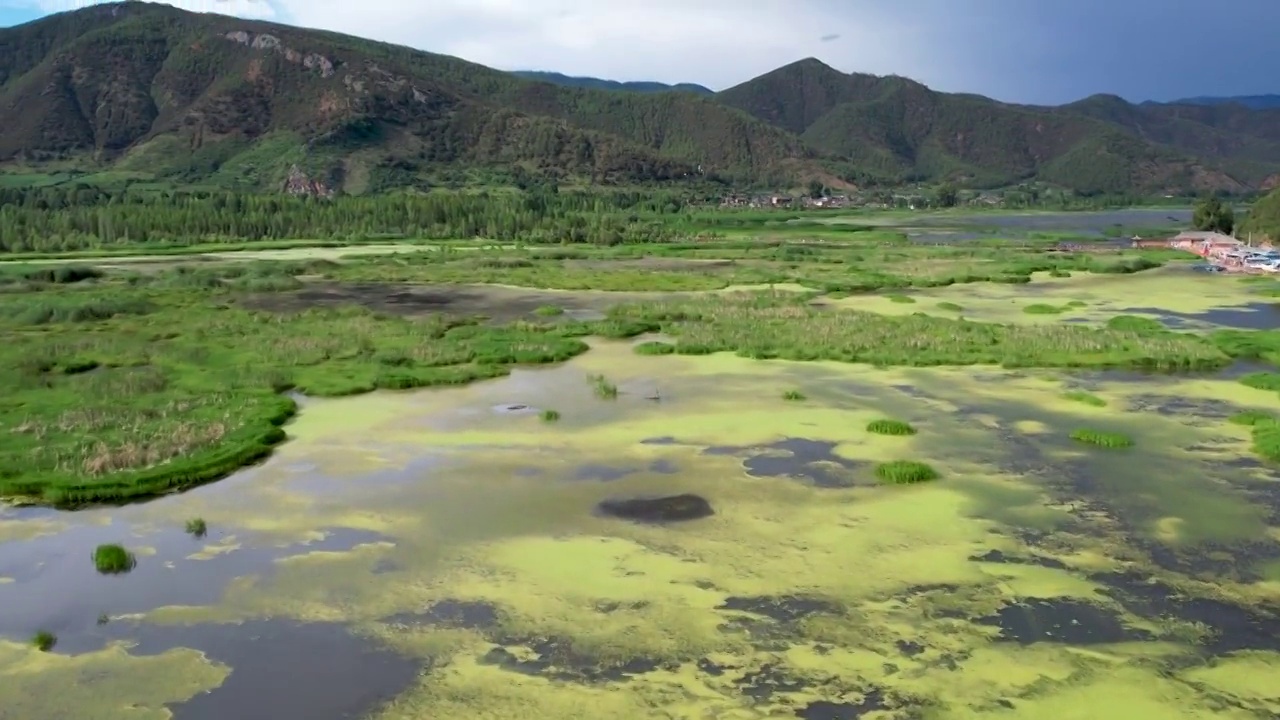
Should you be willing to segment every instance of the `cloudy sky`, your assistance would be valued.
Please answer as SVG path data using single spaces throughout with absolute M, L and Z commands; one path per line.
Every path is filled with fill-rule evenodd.
M 536 69 L 622 80 L 692 81 L 720 90 L 795 60 L 814 56 L 843 71 L 907 75 L 940 90 L 979 93 L 1014 102 L 1061 103 L 1105 91 L 1134 100 L 1179 98 L 1184 96 L 1280 93 L 1280 64 L 1275 30 L 1280 27 L 1280 0 L 641 0 L 167 0 L 169 4 L 339 31 L 461 57 L 502 69 Z M 0 0 L 0 25 L 13 25 L 50 12 L 85 5 L 92 0 Z

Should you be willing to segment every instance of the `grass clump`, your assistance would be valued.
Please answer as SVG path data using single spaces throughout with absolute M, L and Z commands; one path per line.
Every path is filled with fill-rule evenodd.
M 1065 312 L 1067 308 L 1043 303 L 1035 303 L 1024 307 L 1023 312 L 1029 314 L 1038 315 L 1059 314 Z
M 891 302 L 901 304 L 913 304 L 917 302 L 916 299 L 910 296 L 901 294 L 891 294 L 887 296 Z
M 554 317 L 563 315 L 565 312 L 564 308 L 557 306 L 542 306 L 537 308 L 533 311 L 535 315 L 542 317 Z
M 876 434 L 891 436 L 907 436 L 916 434 L 916 429 L 908 423 L 901 421 L 889 419 L 878 419 L 871 422 L 867 425 L 867 431 Z
M 1135 444 L 1132 439 L 1126 435 L 1119 433 L 1083 428 L 1071 432 L 1070 436 L 1074 441 L 1110 449 L 1119 449 L 1131 447 Z
M 102 544 L 97 547 L 93 554 L 93 562 L 98 572 L 104 574 L 118 574 L 130 572 L 136 566 L 136 557 L 120 544 Z
M 786 390 L 782 395 L 782 399 L 789 401 L 803 401 L 807 399 L 805 394 L 798 390 Z
M 1073 390 L 1062 393 L 1062 398 L 1094 407 L 1104 407 L 1108 404 L 1106 400 L 1094 394 L 1079 390 Z
M 592 386 L 593 390 L 597 397 L 604 399 L 616 399 L 619 392 L 617 386 L 602 375 L 591 375 L 588 379 Z
M 41 652 L 48 652 L 52 650 L 57 642 L 57 638 L 55 634 L 46 630 L 38 630 L 31 639 L 31 645 Z
M 556 422 L 561 418 L 561 414 L 557 411 L 553 409 L 542 410 L 540 417 L 545 422 Z
M 203 538 L 207 535 L 207 525 L 204 519 L 200 518 L 194 518 L 186 521 L 185 526 L 185 532 L 190 535 L 198 539 Z
M 1238 425 L 1249 426 L 1255 426 L 1260 423 L 1275 420 L 1275 417 L 1270 413 L 1258 410 L 1245 410 L 1229 417 L 1228 422 Z
M 1274 392 L 1280 392 L 1280 373 L 1270 372 L 1256 372 L 1244 375 L 1239 378 L 1240 383 L 1252 388 L 1262 390 Z
M 875 470 L 876 476 L 882 483 L 895 485 L 914 484 L 936 480 L 941 476 L 931 465 L 916 461 L 899 460 L 881 464 Z
M 936 307 L 941 310 L 955 312 L 962 312 L 964 307 L 956 303 L 947 301 L 937 303 Z
M 1275 463 L 1280 463 L 1280 421 L 1270 418 L 1254 422 L 1252 429 L 1252 449 L 1257 455 L 1265 460 Z

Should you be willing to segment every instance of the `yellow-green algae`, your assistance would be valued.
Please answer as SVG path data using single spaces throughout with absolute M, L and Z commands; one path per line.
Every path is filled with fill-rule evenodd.
M 230 668 L 209 662 L 202 654 L 189 649 L 174 649 L 154 656 L 136 657 L 129 654 L 125 646 L 117 644 L 98 651 L 71 656 L 40 652 L 29 646 L 0 641 L 0 717 L 20 719 L 53 718 L 91 718 L 106 720 L 167 720 L 172 715 L 164 705 L 180 702 L 218 687 L 230 672 Z
M 1030 284 L 980 283 L 955 285 L 913 291 L 914 304 L 895 303 L 888 295 L 858 295 L 837 300 L 823 299 L 824 303 L 887 315 L 905 315 L 923 313 L 947 317 L 961 316 L 974 321 L 1028 324 L 1059 323 L 1069 319 L 1101 323 L 1118 314 L 1155 315 L 1151 313 L 1131 313 L 1132 308 L 1157 308 L 1167 312 L 1193 314 L 1269 301 L 1235 278 L 1192 272 L 1184 267 L 1172 266 L 1128 275 L 1076 273 L 1069 278 L 1054 278 L 1045 273 L 1037 273 Z M 1053 305 L 1063 310 L 1059 313 L 1041 314 L 1025 312 L 1025 308 L 1037 304 Z M 940 301 L 963 306 L 960 312 L 937 307 Z M 1074 301 L 1085 302 L 1084 306 L 1068 307 Z
M 267 615 L 350 622 L 406 653 L 434 659 L 432 671 L 377 717 L 387 720 L 433 717 L 753 718 L 795 713 L 811 701 L 862 702 L 874 686 L 923 703 L 931 717 L 1232 718 L 1246 716 L 1163 674 L 1165 664 L 1193 653 L 1182 627 L 1136 617 L 1102 595 L 1088 573 L 1142 567 L 1146 556 L 1128 543 L 1129 535 L 1182 547 L 1278 533 L 1233 484 L 1202 471 L 1203 453 L 1185 448 L 1221 439 L 1244 453 L 1248 433 L 1129 408 L 1137 397 L 1156 394 L 1185 399 L 1244 399 L 1230 380 L 1096 381 L 1089 391 L 1109 400 L 1106 412 L 1066 400 L 1052 374 L 963 369 L 885 370 L 828 363 L 759 362 L 729 356 L 640 358 L 624 343 L 597 343 L 594 351 L 570 363 L 466 387 L 308 402 L 276 458 L 208 490 L 116 512 L 146 525 L 195 515 L 235 536 L 196 555 L 235 552 L 242 545 L 314 540 L 320 528 L 372 529 L 389 540 L 276 562 L 271 578 L 246 577 L 226 587 L 223 603 L 210 608 L 168 608 L 148 614 L 152 622 L 195 622 Z M 1091 602 L 1162 639 L 1078 648 L 993 642 L 997 629 L 968 622 L 1024 597 Z M 739 454 L 702 454 L 709 447 L 748 447 L 787 437 L 828 441 L 841 459 L 866 462 L 865 481 L 836 491 L 781 477 L 750 477 Z M 515 657 L 534 658 L 528 638 L 560 637 L 601 668 L 644 657 L 665 665 L 626 681 L 586 683 L 518 673 L 478 660 L 501 644 Z M 667 528 L 629 523 L 593 515 L 595 503 L 610 496 L 695 492 L 711 500 L 715 516 Z M 791 595 L 817 597 L 840 609 L 778 626 L 772 647 L 724 625 L 731 620 L 770 623 L 747 612 L 718 609 L 729 597 L 778 598 Z M 446 599 L 490 603 L 502 612 L 495 628 L 400 628 L 378 622 Z M 1102 458 L 1071 446 L 1065 436 L 1087 417 L 1140 439 L 1131 458 Z M 869 475 L 874 462 L 914 458 L 937 466 L 944 479 L 925 487 L 877 488 Z M 1071 502 L 1071 484 L 1054 474 L 1068 462 L 1084 463 L 1098 482 L 1102 509 Z M 770 667 L 809 686 L 749 698 L 739 682 Z M 1216 594 L 1245 601 L 1275 596 L 1274 584 L 1221 580 Z M 866 422 L 889 415 L 916 426 L 916 436 L 886 438 L 865 432 Z M 1249 703 L 1256 689 L 1230 666 L 1212 690 Z M 636 471 L 609 483 L 574 479 L 584 464 Z M 1056 561 L 1060 566 L 970 561 L 990 550 Z M 497 409 L 511 402 L 561 411 L 560 424 Z M 603 373 L 622 390 L 617 401 L 600 401 L 584 379 Z M 1047 532 L 1037 547 L 1028 547 L 1014 528 Z M 801 405 L 780 399 L 790 387 L 815 399 Z M 1280 406 L 1280 399 L 1249 396 L 1250 406 Z M 1024 440 L 1039 455 L 1014 462 Z M 701 658 L 723 667 L 719 675 L 698 670 Z M 900 640 L 920 645 L 918 656 L 901 654 Z M 654 471 L 654 461 L 670 463 L 676 472 Z

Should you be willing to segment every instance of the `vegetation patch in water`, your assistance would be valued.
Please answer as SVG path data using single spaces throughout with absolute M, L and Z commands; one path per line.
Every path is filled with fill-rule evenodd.
M 1252 426 L 1252 450 L 1260 457 L 1271 462 L 1280 462 L 1280 420 L 1270 419 L 1256 420 Z
M 1129 436 L 1119 433 L 1086 428 L 1082 428 L 1070 432 L 1070 438 L 1078 442 L 1111 449 L 1118 449 L 1131 447 L 1135 444 Z
M 947 301 L 937 302 L 936 307 L 941 310 L 956 312 L 960 312 L 964 310 L 963 306 L 953 302 Z
M 881 435 L 894 436 L 907 436 L 916 434 L 916 430 L 913 426 L 906 422 L 889 419 L 877 419 L 869 423 L 866 428 L 868 432 Z
M 92 556 L 95 567 L 100 574 L 118 574 L 130 572 L 136 566 L 136 557 L 120 544 L 102 544 L 97 547 Z
M 1062 394 L 1062 398 L 1094 407 L 1104 407 L 1108 404 L 1106 400 L 1089 392 L 1077 390 L 1072 390 Z
M 892 302 L 900 304 L 913 304 L 917 302 L 916 299 L 910 296 L 901 294 L 891 294 L 886 297 Z
M 637 344 L 634 349 L 637 354 L 654 356 L 661 355 L 668 355 L 676 352 L 675 346 L 669 343 L 657 341 L 651 341 Z
M 20 293 L 0 293 L 0 331 L 12 341 L 0 344 L 0 381 L 8 401 L 0 409 L 0 496 L 67 507 L 153 496 L 216 480 L 266 457 L 287 436 L 282 426 L 296 413 L 296 402 L 284 393 L 294 388 L 311 397 L 351 395 L 375 390 L 458 384 L 505 375 L 513 365 L 560 362 L 587 350 L 582 327 L 528 324 L 490 326 L 468 319 L 441 315 L 410 320 L 353 307 L 270 313 L 244 309 L 237 289 L 182 285 L 187 274 L 161 273 L 143 278 L 128 291 L 150 303 L 146 315 L 98 313 L 64 318 L 56 312 L 35 333 Z M 66 307 L 91 307 L 127 290 L 119 284 L 103 288 L 88 281 L 60 288 L 57 302 Z
M 1192 335 L 1095 328 L 1066 324 L 998 325 L 923 315 L 891 316 L 851 310 L 824 310 L 808 306 L 806 297 L 775 292 L 727 294 L 714 298 L 673 299 L 616 306 L 609 312 L 612 319 L 659 327 L 661 331 L 677 338 L 677 353 L 699 355 L 730 351 L 755 359 L 824 360 L 905 366 L 1000 364 L 1010 367 L 1124 367 L 1151 369 L 1215 369 L 1228 363 L 1230 359 L 1206 339 Z
M 557 306 L 540 306 L 534 310 L 534 314 L 543 317 L 554 317 L 562 315 L 565 313 L 564 308 Z
M 208 530 L 206 521 L 202 518 L 193 518 L 186 521 L 185 526 L 185 532 L 190 535 L 196 538 L 204 538 L 207 534 Z
M 1246 410 L 1234 414 L 1228 418 L 1228 422 L 1239 425 L 1248 426 L 1254 426 L 1263 422 L 1275 420 L 1275 416 L 1271 413 L 1259 410 Z
M 782 398 L 787 401 L 803 401 L 807 399 L 806 395 L 798 390 L 793 389 L 785 391 L 782 395 Z
M 1106 327 L 1112 330 L 1156 335 L 1168 332 L 1167 328 L 1160 322 L 1154 318 L 1132 315 L 1116 315 L 1107 320 Z
M 57 642 L 57 638 L 55 634 L 46 630 L 38 630 L 31 639 L 31 645 L 41 652 L 48 652 L 52 650 Z
M 603 375 L 592 375 L 587 379 L 591 385 L 596 396 L 603 399 L 616 399 L 619 393 L 617 385 L 610 381 Z
M 1239 382 L 1249 387 L 1272 392 L 1280 392 L 1280 373 L 1270 372 L 1255 372 L 1243 376 L 1239 378 Z
M 545 422 L 556 422 L 561 418 L 561 414 L 557 410 L 551 409 L 542 410 L 540 417 Z
M 1022 309 L 1025 314 L 1040 315 L 1059 314 L 1065 312 L 1068 308 L 1064 306 L 1063 307 L 1042 303 L 1029 304 Z
M 937 480 L 941 475 L 930 465 L 919 461 L 899 460 L 877 465 L 875 473 L 881 483 L 898 485 L 922 483 Z

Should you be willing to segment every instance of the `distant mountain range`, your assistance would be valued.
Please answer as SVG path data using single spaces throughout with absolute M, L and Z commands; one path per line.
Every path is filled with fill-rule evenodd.
M 700 86 L 624 83 L 543 73 L 507 73 L 452 57 L 331 33 L 134 2 L 99 4 L 0 31 L 0 165 L 27 170 L 46 165 L 225 187 L 279 189 L 299 172 L 341 191 L 363 193 L 449 182 L 518 183 L 532 175 L 574 182 L 642 183 L 721 180 L 740 185 L 795 187 L 815 180 L 836 188 L 873 182 L 946 181 L 989 187 L 1039 180 L 1086 193 L 1163 193 L 1208 190 L 1242 191 L 1280 186 L 1280 109 L 1253 109 L 1237 104 L 1134 104 L 1103 94 L 1059 107 L 1016 106 L 973 95 L 940 93 L 907 78 L 842 73 L 815 59 L 801 60 L 716 94 Z
M 1280 109 L 1280 95 L 1269 94 L 1261 95 L 1217 97 L 1207 96 L 1188 98 L 1176 101 L 1169 104 L 1201 105 L 1212 106 L 1230 104 L 1237 104 L 1254 110 L 1273 109 Z
M 623 82 L 590 77 L 582 77 L 570 76 L 559 73 L 538 71 L 515 71 L 511 73 L 525 79 L 550 83 L 562 86 L 602 90 L 614 90 L 649 93 L 656 92 L 678 91 L 689 92 L 702 95 L 713 95 L 714 91 L 701 85 L 691 83 L 669 84 L 646 81 L 635 81 Z

